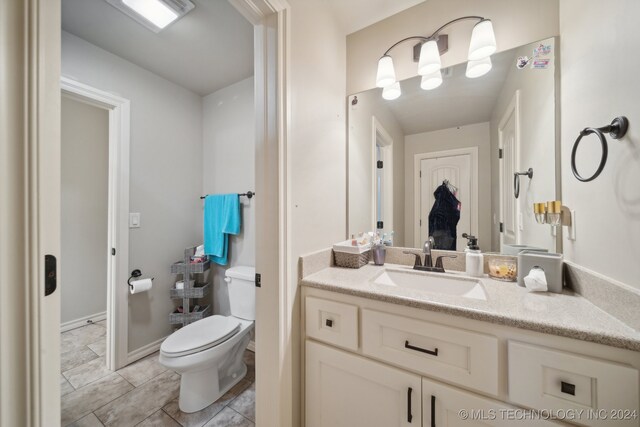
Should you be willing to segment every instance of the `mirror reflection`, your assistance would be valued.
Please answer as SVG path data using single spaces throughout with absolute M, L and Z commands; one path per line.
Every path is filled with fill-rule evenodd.
M 523 246 L 558 252 L 561 229 L 537 224 L 533 208 L 534 203 L 559 199 L 557 148 L 556 85 L 558 69 L 555 62 L 555 40 L 551 38 L 492 55 L 491 70 L 478 77 L 468 77 L 467 63 L 442 69 L 442 83 L 434 88 L 419 76 L 400 82 L 401 95 L 392 100 L 384 99 L 380 87 L 348 96 L 348 166 L 349 188 L 348 234 L 352 235 L 376 229 L 396 246 L 421 248 L 429 236 L 434 237 L 436 249 L 463 250 L 468 245 L 464 233 L 476 236 L 482 252 L 516 253 Z

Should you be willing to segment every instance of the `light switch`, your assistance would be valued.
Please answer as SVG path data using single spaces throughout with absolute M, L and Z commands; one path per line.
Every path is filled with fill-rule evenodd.
M 132 228 L 139 228 L 140 226 L 140 213 L 130 213 L 129 223 L 129 227 Z

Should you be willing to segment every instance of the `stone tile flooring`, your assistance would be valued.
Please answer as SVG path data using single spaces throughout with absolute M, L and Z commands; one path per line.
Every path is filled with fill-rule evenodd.
M 62 417 L 61 426 L 88 427 L 113 426 L 118 427 L 140 426 L 147 427 L 255 427 L 255 369 L 254 353 L 246 350 L 244 358 L 248 368 L 247 376 L 215 403 L 196 413 L 187 414 L 179 410 L 178 403 L 180 375 L 163 367 L 158 361 L 157 352 L 115 372 L 106 369 L 104 359 L 106 339 L 104 321 L 61 333 L 61 365 L 62 375 L 60 379 Z

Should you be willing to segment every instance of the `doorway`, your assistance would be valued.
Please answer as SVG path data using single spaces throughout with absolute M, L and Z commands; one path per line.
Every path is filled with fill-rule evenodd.
M 374 194 L 372 199 L 374 203 L 374 223 L 372 229 L 377 230 L 381 236 L 386 234 L 390 237 L 390 233 L 394 230 L 393 211 L 394 202 L 393 195 L 393 140 L 390 134 L 375 117 L 372 118 L 373 124 L 373 152 L 374 158 L 372 164 L 373 170 L 372 175 L 375 181 L 373 186 Z
M 460 217 L 456 229 L 456 237 L 455 250 L 462 251 L 466 245 L 466 240 L 462 237 L 462 233 L 477 234 L 478 224 L 478 151 L 477 147 L 416 154 L 414 160 L 416 174 L 415 193 L 415 226 L 414 231 L 416 244 L 421 245 L 433 232 L 429 227 L 429 215 L 434 205 L 435 200 L 434 191 L 447 180 L 451 190 L 459 202 Z
M 521 214 L 519 204 L 513 193 L 513 181 L 514 173 L 518 170 L 519 158 L 519 91 L 516 92 L 505 112 L 498 128 L 499 138 L 499 169 L 500 237 L 500 251 L 506 245 L 519 244 L 520 240 Z

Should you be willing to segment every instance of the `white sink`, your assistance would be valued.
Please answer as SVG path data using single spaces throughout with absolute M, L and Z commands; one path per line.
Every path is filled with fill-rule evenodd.
M 386 270 L 372 282 L 375 284 L 416 290 L 447 295 L 458 296 L 481 300 L 487 300 L 487 296 L 481 282 L 476 279 L 464 277 L 454 277 L 440 273 L 430 273 L 407 271 Z

